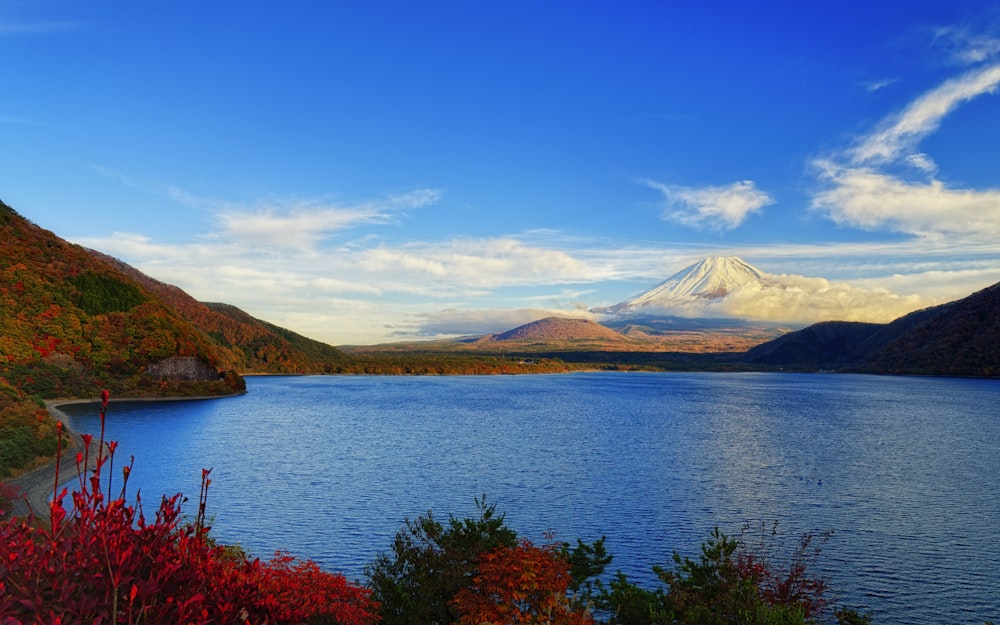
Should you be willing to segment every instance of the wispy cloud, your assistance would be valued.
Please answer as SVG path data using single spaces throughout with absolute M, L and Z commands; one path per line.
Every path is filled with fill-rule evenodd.
M 662 217 L 666 220 L 701 229 L 720 230 L 730 230 L 736 228 L 751 214 L 758 213 L 762 207 L 775 203 L 772 197 L 757 189 L 752 181 L 744 180 L 725 186 L 713 186 L 697 188 L 663 184 L 652 180 L 643 180 L 644 184 L 661 192 L 665 203 Z
M 901 79 L 897 78 L 887 78 L 884 79 L 862 82 L 861 86 L 870 92 L 874 92 L 879 91 L 896 83 Z
M 905 240 L 892 243 L 848 243 L 747 246 L 707 251 L 700 246 L 662 243 L 641 245 L 610 240 L 571 238 L 533 232 L 515 236 L 406 242 L 395 246 L 376 239 L 348 246 L 321 246 L 313 250 L 265 249 L 242 242 L 206 237 L 189 244 L 163 244 L 145 236 L 123 233 L 78 242 L 123 258 L 154 277 L 180 286 L 198 298 L 233 303 L 262 318 L 334 344 L 376 342 L 409 336 L 425 337 L 502 331 L 552 314 L 586 316 L 585 308 L 614 304 L 649 287 L 707 253 L 735 254 L 784 279 L 767 289 L 735 294 L 722 308 L 707 301 L 691 313 L 749 316 L 805 322 L 824 319 L 885 320 L 927 305 L 958 298 L 1000 280 L 995 260 L 1000 252 L 1000 237 L 968 244 L 957 254 L 947 240 Z M 624 279 L 631 285 L 614 300 L 598 299 L 593 287 Z M 840 270 L 839 279 L 802 277 L 798 274 L 827 276 L 832 265 Z
M 441 191 L 434 189 L 418 189 L 404 193 L 389 194 L 381 198 L 354 203 L 345 203 L 323 198 L 265 198 L 251 202 L 237 203 L 199 196 L 175 185 L 161 185 L 138 181 L 119 171 L 96 164 L 92 169 L 102 176 L 128 187 L 156 195 L 184 205 L 201 209 L 214 214 L 218 229 L 204 237 L 216 241 L 274 248 L 310 249 L 333 233 L 366 224 L 383 224 L 392 223 L 407 211 L 436 203 L 441 198 Z
M 364 224 L 384 224 L 392 222 L 402 211 L 422 207 L 437 201 L 441 195 L 437 190 L 421 189 L 408 194 L 392 195 L 384 199 L 346 205 L 317 200 L 266 201 L 261 208 L 237 208 L 224 210 L 217 216 L 221 230 L 215 235 L 225 239 L 270 247 L 297 248 L 310 248 L 329 237 L 332 233 Z
M 529 245 L 512 236 L 485 239 L 461 238 L 445 242 L 410 243 L 395 247 L 381 245 L 359 253 L 359 260 L 366 271 L 408 277 L 419 283 L 442 283 L 461 288 L 490 289 L 514 285 L 562 284 L 578 280 L 583 281 L 591 279 L 591 266 L 563 250 Z
M 232 211 L 219 214 L 220 231 L 219 236 L 255 245 L 296 248 L 311 247 L 328 236 L 333 232 L 346 229 L 359 224 L 386 223 L 391 219 L 391 214 L 378 204 L 365 204 L 345 207 L 335 206 L 321 206 L 305 203 L 289 208 L 267 208 L 254 211 Z
M 1000 85 L 1000 63 L 993 62 L 976 68 L 946 81 L 918 97 L 896 114 L 888 116 L 870 133 L 859 138 L 850 146 L 839 152 L 816 158 L 812 163 L 823 186 L 813 197 L 812 206 L 840 224 L 870 230 L 884 229 L 925 239 L 936 236 L 950 237 L 953 245 L 1000 236 L 1000 189 L 954 188 L 937 178 L 938 168 L 932 157 L 920 149 L 921 142 L 940 128 L 943 120 L 961 105 L 981 96 L 996 94 Z M 979 53 L 968 58 L 984 59 L 993 55 L 991 40 L 983 38 L 961 46 L 964 50 L 979 49 Z
M 1000 39 L 992 34 L 987 34 L 965 26 L 948 26 L 934 29 L 932 35 L 934 46 L 946 48 L 948 58 L 951 62 L 963 65 L 971 65 L 980 63 L 1000 57 Z
M 817 161 L 823 181 L 829 182 L 829 188 L 817 194 L 813 200 L 814 207 L 825 211 L 837 223 L 873 230 L 885 227 L 898 232 L 919 236 L 942 235 L 960 235 L 964 238 L 983 239 L 995 239 L 1000 236 L 1000 190 L 949 189 L 943 182 L 934 179 L 926 183 L 911 183 L 872 169 L 843 167 L 828 161 Z
M 47 124 L 28 118 L 7 116 L 0 116 L 0 124 L 9 125 L 39 126 L 43 126 Z
M 862 138 L 857 145 L 846 154 L 853 165 L 878 165 L 895 162 L 912 155 L 915 151 L 915 146 L 928 135 L 938 129 L 943 118 L 961 104 L 986 93 L 995 93 L 1000 82 L 1000 64 L 993 64 L 970 72 L 948 81 L 918 98 L 898 114 L 887 118 L 875 132 Z
M 0 16 L 0 37 L 21 36 L 35 36 L 75 30 L 81 28 L 81 23 L 72 21 L 19 21 Z

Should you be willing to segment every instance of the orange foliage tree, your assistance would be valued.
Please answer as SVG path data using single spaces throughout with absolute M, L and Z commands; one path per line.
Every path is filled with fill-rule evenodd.
M 526 539 L 521 539 L 516 545 L 497 549 L 483 554 L 478 564 L 478 572 L 471 586 L 460 590 L 452 601 L 459 614 L 462 625 L 503 624 L 589 625 L 595 622 L 590 612 L 573 601 L 568 590 L 572 582 L 569 563 L 559 545 L 555 544 L 536 546 Z

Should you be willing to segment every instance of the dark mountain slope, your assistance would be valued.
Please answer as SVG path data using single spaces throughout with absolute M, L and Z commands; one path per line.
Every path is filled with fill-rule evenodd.
M 869 324 L 842 322 L 827 322 L 816 324 L 755 347 L 746 353 L 744 360 L 751 364 L 810 370 L 829 369 L 874 373 L 975 376 L 1000 376 L 1000 283 L 958 301 L 910 313 L 888 324 Z
M 911 317 L 909 326 L 896 337 L 887 342 L 852 369 L 867 372 L 962 376 L 1000 376 L 1000 282 L 961 300 L 923 311 L 919 311 L 894 322 L 890 327 Z
M 756 364 L 776 365 L 785 367 L 813 369 L 836 368 L 859 361 L 868 353 L 870 344 L 879 331 L 885 327 L 881 324 L 830 321 L 815 324 L 801 330 L 787 334 L 749 350 L 746 356 L 747 361 Z

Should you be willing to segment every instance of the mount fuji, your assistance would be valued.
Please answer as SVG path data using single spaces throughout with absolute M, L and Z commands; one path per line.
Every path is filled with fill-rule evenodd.
M 709 257 L 678 272 L 660 284 L 622 302 L 596 312 L 609 313 L 620 317 L 625 316 L 645 315 L 656 312 L 668 312 L 683 313 L 703 310 L 715 301 L 722 299 L 734 291 L 746 289 L 759 290 L 772 284 L 766 274 L 738 257 L 725 257 Z

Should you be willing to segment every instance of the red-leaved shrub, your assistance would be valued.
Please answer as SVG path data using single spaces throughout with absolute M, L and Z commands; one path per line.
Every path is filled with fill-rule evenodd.
M 376 622 L 376 607 L 365 588 L 348 583 L 343 576 L 324 572 L 314 563 L 279 554 L 268 563 L 238 555 L 209 539 L 204 523 L 209 471 L 203 471 L 198 515 L 194 524 L 180 521 L 180 495 L 163 498 L 152 520 L 145 518 L 139 496 L 132 505 L 124 500 L 131 464 L 124 467 L 121 495 L 114 499 L 104 493 L 112 488 L 109 467 L 107 485 L 102 487 L 102 468 L 113 461 L 114 443 L 104 446 L 103 426 L 108 397 L 103 393 L 101 411 L 102 432 L 95 469 L 87 476 L 91 439 L 77 456 L 79 484 L 71 496 L 73 506 L 65 507 L 66 488 L 56 494 L 50 505 L 49 527 L 19 517 L 0 522 L 0 625 L 80 623 L 105 624 L 285 624 L 315 622 L 360 625 Z

